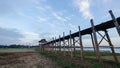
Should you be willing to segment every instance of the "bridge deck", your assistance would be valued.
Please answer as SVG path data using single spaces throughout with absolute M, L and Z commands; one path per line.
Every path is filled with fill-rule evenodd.
M 115 27 L 115 24 L 114 26 L 113 20 L 108 20 L 110 21 L 104 22 L 95 26 L 96 31 L 105 31 L 103 30 L 109 29 Z M 83 30 L 81 30 L 81 35 L 91 34 L 92 32 L 91 27 Z M 78 37 L 79 37 L 79 31 L 71 34 L 71 38 Z M 47 44 L 44 45 L 49 44 L 55 41 L 58 42 L 59 40 L 60 39 L 56 39 L 56 40 L 45 43 Z M 120 24 L 120 17 L 116 18 L 116 21 L 117 19 L 119 26 Z M 69 39 L 70 37 L 70 35 L 68 35 L 64 37 L 64 39 Z M 61 36 L 60 40 L 63 41 L 63 36 L 62 38 Z

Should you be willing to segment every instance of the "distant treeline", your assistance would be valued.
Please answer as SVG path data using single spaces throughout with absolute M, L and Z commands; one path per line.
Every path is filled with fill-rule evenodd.
M 30 48 L 39 47 L 37 45 L 35 46 L 23 45 L 18 45 L 14 44 L 12 45 L 0 45 L 0 48 Z

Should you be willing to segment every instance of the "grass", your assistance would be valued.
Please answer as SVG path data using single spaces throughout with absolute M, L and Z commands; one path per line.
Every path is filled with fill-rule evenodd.
M 0 60 L 4 59 L 2 60 L 4 60 L 6 56 L 13 55 L 15 54 L 13 53 L 0 53 Z
M 12 54 L 14 53 L 0 53 L 0 56 L 7 56 Z
M 34 48 L 0 48 L 0 53 L 5 53 L 18 52 L 33 52 L 34 50 Z
M 0 48 L 0 60 L 7 58 L 7 56 L 11 56 L 18 52 L 34 52 L 34 48 Z M 13 57 L 14 57 L 14 56 L 13 55 Z
M 55 55 L 51 55 L 51 53 L 45 52 L 44 52 L 37 50 L 37 54 L 38 53 L 45 56 L 46 57 L 47 57 L 52 60 L 56 62 L 58 63 L 56 64 L 58 64 L 63 68 L 85 68 L 83 66 L 77 65 L 75 63 L 67 61 L 63 59 L 58 57 Z M 89 65 L 87 67 L 90 65 L 95 68 L 101 68 L 99 64 L 97 63 L 93 64 L 89 62 L 86 61 L 81 63 L 86 67 L 85 65 Z M 70 53 L 66 52 L 66 55 L 69 56 L 69 54 Z M 62 53 L 63 53 L 63 52 L 62 51 Z
M 54 56 L 56 55 L 51 55 L 51 54 L 47 52 L 43 52 L 38 50 L 35 51 L 40 54 L 45 56 L 46 57 L 47 57 L 53 61 L 58 63 L 56 64 L 58 64 L 63 68 L 79 68 L 77 66 L 72 63 L 69 63 L 61 58 Z
M 65 59 L 58 57 L 60 55 L 54 55 L 54 52 L 53 55 L 50 51 L 50 53 L 44 51 L 44 52 L 37 50 L 37 53 L 41 54 L 47 57 L 56 62 L 63 68 L 102 68 L 102 67 L 98 62 L 97 60 L 96 62 L 96 58 L 94 52 L 90 51 L 86 51 L 84 52 L 85 58 L 89 58 L 94 60 L 91 61 L 81 61 L 83 62 L 79 65 L 76 65 L 75 63 L 68 61 L 65 60 Z M 109 52 L 101 52 L 99 53 L 103 56 L 107 56 L 109 59 L 110 57 L 112 54 Z M 80 56 L 80 51 L 76 51 L 76 56 Z M 70 52 L 66 51 L 66 56 L 70 56 Z M 119 65 L 115 66 L 115 68 L 119 68 L 120 67 L 120 63 Z M 63 51 L 59 52 L 58 50 L 57 53 L 63 54 Z M 115 55 L 120 56 L 120 54 L 118 53 Z M 112 57 L 112 59 L 113 59 L 113 58 Z

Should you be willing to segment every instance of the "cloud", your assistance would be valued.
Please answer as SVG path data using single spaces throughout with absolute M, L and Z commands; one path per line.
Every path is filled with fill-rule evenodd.
M 40 5 L 48 1 L 46 0 L 0 0 L 0 11 L 1 9 L 0 14 L 4 14 L 9 15 L 7 14 L 13 13 L 14 15 L 15 11 L 18 11 L 22 9 L 23 10 L 31 9 L 32 8 L 33 10 L 33 6 Z M 32 6 L 32 7 L 31 8 L 31 6 Z
M 26 14 L 20 11 L 16 11 L 16 14 L 23 17 L 30 18 L 32 17 L 26 15 Z
M 58 20 L 63 21 L 67 21 L 65 18 L 54 12 L 51 14 Z
M 24 36 L 25 37 L 20 39 L 20 43 L 27 44 L 25 43 L 30 44 L 37 44 L 39 39 L 39 34 L 34 32 L 22 32 L 22 33 Z
M 103 0 L 104 3 L 107 3 L 113 1 L 111 0 Z
M 47 11 L 52 9 L 51 6 L 46 5 L 44 4 L 45 5 L 36 6 L 35 8 L 42 11 Z
M 24 37 L 19 31 L 15 29 L 11 29 L 3 28 L 0 27 L 0 44 L 7 44 L 16 43 L 20 41 L 19 39 Z
M 90 11 L 90 2 L 87 0 L 74 0 L 74 3 L 77 8 L 78 8 L 80 13 L 82 13 L 82 14 L 85 19 L 89 19 L 93 18 L 93 17 Z
M 58 33 L 57 35 L 55 30 L 54 32 L 49 33 L 51 32 L 44 32 L 39 34 L 41 40 L 42 39 L 46 39 L 48 41 L 53 40 L 53 36 L 55 38 L 56 35 L 58 38 Z M 59 31 L 58 30 L 58 32 L 59 32 Z
M 1 9 L 0 14 L 8 14 L 12 12 L 14 12 L 14 10 L 11 5 L 7 4 L 10 2 L 7 0 L 7 3 L 6 0 L 0 0 L 0 11 Z
M 68 24 L 71 30 L 75 32 L 78 31 L 77 27 L 75 25 L 71 23 Z
M 3 36 L 13 38 L 19 38 L 23 37 L 21 33 L 15 29 L 11 29 L 1 28 L 0 26 L 0 36 Z
M 26 45 L 30 44 L 33 45 L 37 45 L 40 38 L 38 33 L 32 32 L 22 32 L 15 29 L 11 29 L 3 28 L 0 27 L 0 43 L 1 45 L 5 45 L 8 44 L 6 45 L 13 44 L 28 44 Z
M 40 22 L 45 22 L 49 20 L 47 18 L 39 17 L 38 17 L 37 21 Z

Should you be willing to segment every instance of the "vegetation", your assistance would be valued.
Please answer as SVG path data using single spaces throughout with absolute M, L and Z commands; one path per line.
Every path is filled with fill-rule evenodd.
M 58 50 L 57 53 L 58 54 L 52 53 L 54 52 L 50 52 L 44 51 L 45 52 L 38 50 L 35 51 L 40 54 L 45 56 L 45 57 L 49 58 L 55 62 L 56 62 L 61 66 L 64 68 L 103 68 L 107 63 L 108 66 L 108 63 L 104 62 L 104 64 L 103 65 L 99 64 L 95 57 L 95 54 L 94 53 L 90 51 L 86 51 L 84 52 L 85 58 L 89 58 L 90 59 L 86 59 L 83 61 L 79 61 L 78 63 L 75 59 L 77 58 L 72 58 L 71 60 L 70 55 L 70 54 L 67 50 L 66 52 L 66 56 L 62 56 L 64 57 L 60 56 L 63 54 L 63 51 L 59 52 Z M 100 54 L 103 56 L 111 56 L 111 53 L 109 52 L 101 52 Z M 78 51 L 76 51 L 76 57 L 79 57 L 80 56 L 80 52 Z M 119 64 L 117 65 L 118 64 L 114 65 L 113 64 L 114 68 L 119 68 L 120 66 Z M 109 66 L 112 66 L 112 62 L 111 64 L 110 62 Z M 116 55 L 120 56 L 120 54 L 118 54 Z M 66 59 L 70 58 L 69 59 L 69 60 Z
M 35 48 L 0 48 L 0 56 L 3 55 L 9 54 L 9 53 L 22 52 L 34 52 L 35 50 Z
M 102 67 L 103 65 L 99 64 L 97 60 L 96 59 L 95 55 L 93 51 L 85 51 L 84 54 L 85 58 L 84 61 L 81 61 L 80 58 L 80 51 L 76 51 L 76 56 L 71 58 L 70 56 L 70 52 L 68 51 L 67 50 L 64 57 L 63 55 L 63 51 L 57 51 L 56 53 L 51 51 L 52 52 L 48 51 L 50 52 L 46 51 L 44 51 L 44 52 L 39 50 L 39 49 L 40 48 L 36 49 L 36 52 L 39 54 L 43 55 L 48 58 L 55 62 L 57 62 L 57 64 L 58 64 L 63 68 L 104 68 Z M 31 51 L 29 52 L 34 51 L 34 48 L 0 48 L 0 58 L 1 60 L 5 58 L 4 56 L 8 56 L 13 54 L 10 52 L 20 52 L 24 51 L 22 52 Z M 113 55 L 109 52 L 100 52 L 101 55 L 106 57 L 107 59 L 111 59 L 114 58 L 109 56 Z M 115 64 L 114 62 L 110 62 L 110 63 L 105 62 L 104 65 L 106 65 L 107 64 L 109 66 L 114 66 L 110 68 L 120 68 L 120 64 L 116 65 Z M 120 57 L 120 54 L 118 53 L 119 54 L 115 54 Z M 5 52 L 6 49 L 7 52 Z M 119 59 L 120 61 L 120 58 L 118 58 Z
M 38 50 L 35 51 L 40 54 L 45 56 L 45 57 L 49 58 L 53 61 L 58 63 L 58 64 L 64 68 L 79 68 L 77 66 L 72 63 L 68 63 L 68 62 L 59 57 L 56 57 L 56 55 L 51 54 L 47 52 L 43 52 Z
M 23 45 L 12 44 L 10 45 L 0 45 L 0 48 L 32 48 L 37 47 L 39 46 L 35 46 Z

